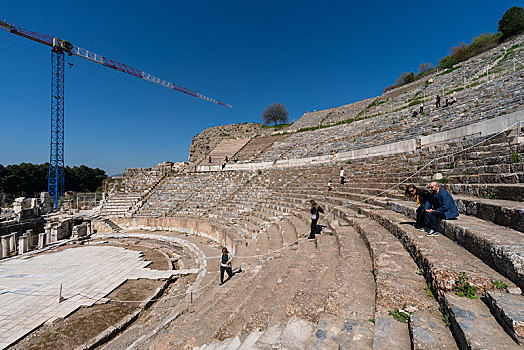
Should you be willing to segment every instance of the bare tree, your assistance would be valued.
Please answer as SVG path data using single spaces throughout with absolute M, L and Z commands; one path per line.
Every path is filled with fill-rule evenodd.
M 426 73 L 431 71 L 432 69 L 433 71 L 433 65 L 430 63 L 421 63 L 418 69 L 418 73 Z
M 274 103 L 267 107 L 263 112 L 262 117 L 265 125 L 274 122 L 276 126 L 278 122 L 282 123 L 286 123 L 288 121 L 288 117 L 289 113 L 284 105 L 280 103 Z

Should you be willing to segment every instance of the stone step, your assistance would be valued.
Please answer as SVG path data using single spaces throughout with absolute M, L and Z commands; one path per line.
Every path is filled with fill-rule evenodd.
M 494 174 L 458 175 L 448 176 L 446 179 L 447 183 L 454 184 L 491 184 L 498 183 L 513 184 L 524 183 L 524 172 L 514 172 L 516 173 Z
M 235 329 L 241 329 L 249 333 L 251 328 L 259 322 L 265 323 L 280 323 L 286 320 L 290 314 L 301 313 L 300 316 L 311 316 L 310 312 L 314 312 L 318 309 L 312 305 L 308 307 L 308 299 L 302 294 L 306 292 L 302 287 L 309 284 L 308 279 L 310 279 L 311 267 L 323 266 L 321 262 L 312 265 L 311 258 L 306 258 L 301 254 L 291 250 L 276 258 L 276 265 L 271 273 L 271 279 L 260 280 L 255 288 L 258 292 L 253 292 L 246 298 L 244 303 L 236 307 L 234 315 L 229 317 L 219 328 L 218 334 L 233 334 Z M 307 255 L 319 256 L 320 260 L 324 259 L 324 263 L 333 259 L 324 246 L 326 239 L 318 241 L 318 250 L 312 247 L 312 242 L 301 241 L 300 245 L 304 246 Z M 285 329 L 279 341 L 284 344 L 290 341 L 291 337 Z M 313 275 L 322 280 L 328 285 L 325 272 Z M 293 299 L 298 297 L 301 309 L 295 309 L 296 303 Z M 266 300 L 272 300 L 271 304 L 267 305 Z M 276 273 L 276 269 L 280 270 L 280 274 Z M 330 269 L 327 265 L 326 270 Z
M 284 326 L 280 324 L 276 324 L 267 328 L 257 341 L 256 340 L 255 345 L 252 349 L 272 349 L 277 343 L 284 329 Z
M 273 306 L 267 305 L 266 301 L 271 300 L 275 303 L 279 304 L 288 299 L 293 292 L 295 287 L 291 285 L 286 289 L 281 289 L 280 284 L 289 283 L 285 281 L 290 277 L 290 267 L 296 259 L 297 255 L 294 250 L 288 254 L 283 254 L 278 258 L 268 260 L 257 268 L 264 270 L 260 277 L 252 281 L 252 285 L 245 292 L 245 297 L 241 303 L 234 305 L 232 309 L 233 313 L 218 326 L 215 333 L 218 339 L 223 339 L 239 332 L 246 333 L 250 333 L 253 329 L 258 328 L 265 330 L 268 326 L 282 320 L 280 317 L 276 320 L 273 319 L 274 315 Z M 279 289 L 278 295 L 268 299 L 275 289 Z M 238 293 L 237 290 L 232 289 L 230 293 Z M 279 306 L 285 309 L 285 306 Z
M 336 278 L 332 303 L 334 307 L 335 314 L 329 313 L 322 314 L 318 323 L 312 343 L 313 348 L 369 349 L 373 347 L 373 326 L 375 298 L 375 286 L 370 256 L 366 246 L 355 230 L 344 221 L 342 226 L 340 220 L 332 220 L 328 223 L 333 230 L 339 244 L 339 260 L 335 274 Z
M 269 248 L 272 252 L 273 251 L 277 250 L 283 247 L 283 239 L 281 231 L 277 225 L 273 224 L 272 224 L 267 229 L 269 241 Z
M 458 342 L 463 349 L 522 349 L 516 343 L 502 328 L 492 316 L 487 306 L 481 301 L 458 296 L 451 293 L 444 293 L 445 304 L 450 316 L 450 321 L 456 335 Z
M 296 227 L 291 223 L 287 217 L 285 219 L 281 220 L 278 222 L 279 228 L 282 234 L 283 240 L 283 245 L 287 246 L 288 245 L 296 241 L 298 238 Z
M 376 297 L 375 336 L 376 348 L 383 349 L 394 346 L 401 348 L 412 346 L 407 322 L 401 327 L 391 314 L 406 309 L 412 313 L 417 313 L 417 325 L 414 340 L 418 348 L 431 348 L 437 346 L 449 349 L 456 348 L 455 341 L 442 319 L 438 304 L 429 290 L 423 277 L 419 272 L 418 267 L 400 241 L 383 227 L 372 219 L 357 217 L 356 213 L 345 209 L 345 215 L 354 215 L 349 220 L 355 228 L 362 236 L 371 253 L 376 284 Z M 377 333 L 377 328 L 381 331 Z
M 487 264 L 501 273 L 506 276 L 522 289 L 524 289 L 524 267 L 522 263 L 524 260 L 524 235 L 520 232 L 485 221 L 474 217 L 462 215 L 453 220 L 442 220 L 440 225 L 440 231 L 459 245 L 463 247 Z M 416 205 L 412 202 L 393 202 L 391 208 L 395 211 L 403 214 L 412 218 L 416 218 Z
M 441 186 L 449 192 L 455 194 L 459 194 L 467 196 L 481 197 L 491 199 L 497 199 L 514 201 L 518 201 L 522 202 L 524 199 L 524 184 L 520 184 L 516 183 L 517 184 L 445 184 Z
M 217 286 L 218 282 L 210 286 L 206 291 L 195 303 L 184 317 L 176 320 L 174 327 L 177 331 L 177 337 L 189 339 L 193 337 L 200 343 L 208 343 L 213 337 L 221 341 L 232 336 L 237 333 L 228 328 L 228 320 L 236 319 L 238 309 L 243 305 L 249 304 L 254 295 L 265 294 L 264 288 L 275 285 L 277 280 L 286 272 L 282 260 L 271 260 L 262 265 L 247 265 L 243 272 L 235 276 L 222 286 Z
M 497 318 L 499 322 L 510 336 L 522 346 L 524 343 L 524 296 L 515 294 L 506 293 L 498 291 L 486 291 L 486 301 L 492 312 Z
M 440 297 L 445 292 L 452 291 L 462 272 L 468 277 L 470 282 L 475 286 L 480 296 L 484 291 L 496 288 L 495 280 L 505 283 L 509 290 L 517 291 L 515 284 L 488 266 L 480 259 L 445 236 L 427 237 L 425 232 L 415 229 L 412 225 L 413 221 L 401 214 L 387 210 L 371 210 L 367 213 L 395 235 L 409 252 L 419 267 L 423 269 L 427 281 L 431 283 L 433 291 Z
M 454 197 L 460 213 L 476 217 L 485 221 L 489 221 L 502 226 L 507 226 L 518 231 L 524 232 L 524 203 L 494 199 L 487 199 L 475 197 L 467 197 L 458 195 Z
M 260 230 L 256 235 L 256 249 L 255 251 L 257 255 L 261 254 L 265 254 L 268 253 L 269 249 L 269 237 L 266 231 L 264 230 Z

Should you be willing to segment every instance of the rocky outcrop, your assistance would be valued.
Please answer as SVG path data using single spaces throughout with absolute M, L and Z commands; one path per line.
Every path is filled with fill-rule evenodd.
M 272 133 L 272 129 L 264 129 L 259 123 L 244 123 L 242 124 L 233 124 L 208 128 L 204 130 L 200 133 L 194 136 L 190 147 L 189 156 L 189 162 L 193 163 L 197 163 L 204 159 L 221 141 L 227 139 L 250 138 L 257 136 L 264 136 Z

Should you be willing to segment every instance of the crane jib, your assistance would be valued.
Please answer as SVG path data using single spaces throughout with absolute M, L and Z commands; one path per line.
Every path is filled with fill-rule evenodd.
M 171 89 L 180 92 L 226 107 L 230 108 L 233 106 L 215 99 L 207 97 L 199 93 L 153 76 L 143 71 L 126 65 L 98 54 L 92 52 L 78 47 L 64 40 L 61 40 L 46 34 L 43 34 L 16 27 L 4 21 L 0 20 L 0 28 L 15 34 L 51 47 L 55 50 L 59 50 L 70 55 L 75 55 L 82 58 L 101 64 L 105 66 L 122 72 L 151 82 Z

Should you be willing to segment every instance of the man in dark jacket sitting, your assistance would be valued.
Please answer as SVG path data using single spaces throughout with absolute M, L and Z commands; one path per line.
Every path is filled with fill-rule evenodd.
M 429 230 L 428 236 L 438 236 L 439 234 L 438 230 L 439 220 L 444 219 L 453 219 L 458 217 L 459 213 L 454 200 L 448 192 L 439 188 L 438 182 L 434 181 L 427 186 L 432 195 L 427 199 L 425 207 L 426 211 L 425 222 Z

